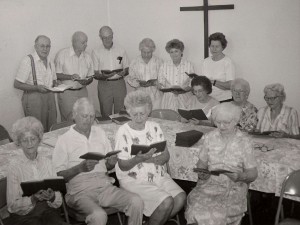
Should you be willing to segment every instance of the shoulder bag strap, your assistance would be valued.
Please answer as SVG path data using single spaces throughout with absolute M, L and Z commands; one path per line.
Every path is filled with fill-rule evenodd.
M 30 54 L 28 55 L 31 61 L 32 74 L 33 78 L 33 82 L 35 86 L 37 86 L 37 82 L 36 73 L 34 60 L 32 55 Z

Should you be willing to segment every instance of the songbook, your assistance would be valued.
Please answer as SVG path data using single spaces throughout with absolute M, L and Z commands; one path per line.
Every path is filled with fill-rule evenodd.
M 117 124 L 121 125 L 129 121 L 131 121 L 131 119 L 127 117 L 123 116 L 118 117 L 112 118 L 112 121 L 116 123 Z
M 120 150 L 117 150 L 109 152 L 106 154 L 105 155 L 98 152 L 88 152 L 83 155 L 82 154 L 79 158 L 83 159 L 92 160 L 101 160 L 117 154 L 121 152 Z
M 61 84 L 55 87 L 53 87 L 49 88 L 51 87 L 46 87 L 47 89 L 53 92 L 63 92 L 68 89 L 73 88 L 73 85 Z
M 203 110 L 201 109 L 192 110 L 188 110 L 178 109 L 178 113 L 184 118 L 188 120 L 194 118 L 198 120 L 208 120 L 208 119 L 205 114 Z
M 63 177 L 55 177 L 53 178 L 49 178 L 41 180 L 35 180 L 23 182 L 20 183 L 23 192 L 23 196 L 30 196 L 36 193 L 41 190 L 46 190 L 49 188 L 50 188 L 54 191 L 59 191 L 62 193 L 66 193 L 66 188 L 65 181 Z
M 193 145 L 199 141 L 199 140 L 203 135 L 203 133 L 199 131 L 195 130 L 191 130 L 184 132 L 176 133 L 176 139 L 175 144 L 176 146 L 189 147 Z
M 150 145 L 144 145 L 132 144 L 131 149 L 131 155 L 137 155 L 140 151 L 143 155 L 144 154 L 148 152 L 153 148 L 155 148 L 157 149 L 155 153 L 162 152 L 165 150 L 166 146 L 166 141 L 163 141 L 159 142 L 153 143 Z
M 105 75 L 108 75 L 114 72 L 118 73 L 123 71 L 123 69 L 116 69 L 114 70 L 101 70 L 101 73 Z
M 146 81 L 144 80 L 137 80 L 141 86 L 154 86 L 157 80 L 158 79 L 150 79 Z
M 218 176 L 221 174 L 228 173 L 233 173 L 232 171 L 224 170 L 225 169 L 213 170 L 209 171 L 209 170 L 201 168 L 193 168 L 194 173 L 195 172 L 199 172 L 206 173 L 213 175 Z
M 104 116 L 100 117 L 96 117 L 96 120 L 98 124 L 107 124 L 112 122 L 112 119 L 108 116 Z
M 178 86 L 173 86 L 169 88 L 163 88 L 159 90 L 165 93 L 169 92 L 173 92 L 175 91 L 179 93 L 180 94 L 186 93 L 188 91 L 186 91 L 180 87 Z
M 124 109 L 123 109 L 119 111 L 119 115 L 128 115 L 129 116 L 128 112 Z
M 256 131 L 251 131 L 253 132 L 248 132 L 249 134 L 254 135 L 264 136 L 268 136 L 272 133 L 276 131 L 266 131 L 262 132 Z

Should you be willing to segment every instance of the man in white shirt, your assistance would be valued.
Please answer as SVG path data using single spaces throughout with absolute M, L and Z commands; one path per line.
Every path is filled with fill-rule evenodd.
M 114 179 L 107 175 L 107 170 L 111 170 L 115 165 L 117 161 L 116 155 L 110 157 L 99 161 L 95 160 L 85 160 L 78 158 L 82 155 L 88 152 L 97 152 L 104 155 L 112 150 L 110 143 L 103 129 L 97 125 L 93 125 L 95 117 L 95 112 L 92 103 L 86 98 L 81 98 L 75 102 L 73 109 L 73 117 L 76 124 L 71 127 L 69 131 L 59 137 L 54 150 L 52 160 L 55 170 L 59 176 L 63 176 L 67 183 L 67 192 L 66 199 L 67 203 L 70 207 L 83 212 L 86 216 L 85 222 L 89 225 L 105 225 L 107 221 L 107 216 L 102 207 L 114 207 L 123 212 L 129 217 L 128 221 L 128 225 L 141 225 L 143 214 L 143 202 L 139 196 L 130 192 L 120 189 L 113 185 Z
M 85 50 L 87 45 L 88 38 L 86 34 L 80 31 L 78 31 L 73 34 L 72 39 L 72 46 L 61 50 L 57 54 L 55 60 L 56 71 L 58 80 L 59 80 L 64 84 L 73 86 L 72 88 L 58 94 L 58 104 L 60 109 L 61 117 L 62 121 L 71 120 L 72 118 L 72 108 L 76 100 L 80 98 L 89 96 L 86 87 L 93 81 L 92 77 L 94 73 L 93 65 L 91 57 Z
M 34 46 L 35 50 L 32 54 L 25 57 L 22 61 L 19 67 L 14 83 L 14 87 L 24 91 L 22 99 L 22 104 L 25 116 L 32 116 L 36 118 L 41 121 L 45 131 L 49 131 L 50 127 L 57 122 L 56 119 L 56 107 L 54 95 L 53 93 L 49 92 L 48 88 L 50 88 L 56 84 L 56 78 L 55 67 L 52 60 L 48 56 L 50 51 L 51 45 L 51 41 L 47 36 L 43 35 L 39 35 L 35 40 L 35 44 Z
M 95 73 L 95 79 L 99 80 L 98 83 L 98 95 L 100 106 L 102 116 L 107 116 L 112 114 L 112 108 L 114 105 L 114 113 L 118 113 L 124 106 L 124 99 L 126 95 L 126 86 L 124 78 L 127 74 L 128 76 L 129 62 L 126 52 L 120 46 L 116 45 L 113 41 L 113 32 L 111 28 L 107 26 L 102 26 L 99 32 L 99 35 L 103 45 L 96 49 L 92 50 L 92 56 Z M 120 71 L 113 71 L 118 70 Z

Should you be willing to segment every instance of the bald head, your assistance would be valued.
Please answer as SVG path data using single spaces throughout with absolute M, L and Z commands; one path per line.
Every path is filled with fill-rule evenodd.
M 88 37 L 87 36 L 84 32 L 80 31 L 78 31 L 74 33 L 72 37 L 72 45 L 74 49 L 75 52 L 80 54 L 81 52 L 85 51 L 85 50 L 87 46 Z
M 99 32 L 99 36 L 102 41 L 103 45 L 106 49 L 110 49 L 112 47 L 113 43 L 113 33 L 112 29 L 108 26 L 104 26 L 100 28 Z
M 35 44 L 34 46 L 37 53 L 41 60 L 46 60 L 49 54 L 51 46 L 51 43 L 50 38 L 44 35 L 39 35 L 35 40 Z

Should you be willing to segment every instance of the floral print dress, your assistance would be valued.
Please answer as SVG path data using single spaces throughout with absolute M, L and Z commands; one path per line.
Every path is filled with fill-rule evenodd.
M 198 180 L 196 187 L 192 190 L 188 196 L 187 203 L 187 208 L 185 214 L 188 223 L 195 223 L 203 225 L 216 225 L 239 224 L 243 215 L 246 210 L 246 206 L 248 185 L 242 182 L 234 182 L 223 173 L 218 176 L 211 175 L 208 180 Z M 214 130 L 203 137 L 203 144 L 199 154 L 199 159 L 207 164 L 209 170 L 223 169 L 235 172 L 241 172 L 245 169 L 248 169 L 256 167 L 256 162 L 252 150 L 252 144 L 249 138 L 239 130 L 236 131 L 236 135 L 228 143 L 224 143 L 218 130 Z
M 241 116 L 239 121 L 238 126 L 240 130 L 250 132 L 255 130 L 258 122 L 257 115 L 257 109 L 252 103 L 248 102 L 242 107 L 242 111 Z
M 119 159 L 127 160 L 136 157 L 131 155 L 131 144 L 149 145 L 156 142 L 164 141 L 164 136 L 162 131 L 159 125 L 155 122 L 147 121 L 145 125 L 145 129 L 140 131 L 132 129 L 127 123 L 120 127 L 116 135 L 116 142 L 115 149 L 123 151 L 118 154 Z M 141 181 L 145 181 L 152 182 L 161 177 L 163 177 L 166 172 L 165 166 L 156 165 L 153 163 L 140 163 L 128 171 L 122 171 L 119 167 L 117 163 L 116 168 L 116 173 L 118 178 L 121 182 L 127 179 L 131 179 L 133 178 Z M 162 153 L 157 153 L 153 155 L 157 155 Z

